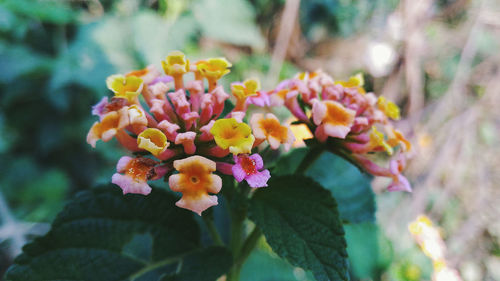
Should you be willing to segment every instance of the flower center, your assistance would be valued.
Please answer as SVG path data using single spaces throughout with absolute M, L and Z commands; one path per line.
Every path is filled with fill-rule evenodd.
M 191 175 L 190 180 L 193 184 L 196 184 L 200 182 L 199 178 L 196 176 L 192 176 Z
M 127 170 L 126 174 L 127 174 L 133 177 L 134 179 L 139 180 L 147 180 L 154 175 L 154 171 L 153 169 L 155 165 L 155 161 L 151 159 L 145 158 L 136 158 L 131 160 L 127 166 Z
M 255 161 L 249 157 L 245 157 L 247 156 L 243 157 L 242 158 L 240 163 L 242 168 L 245 172 L 248 176 L 257 172 L 256 165 Z

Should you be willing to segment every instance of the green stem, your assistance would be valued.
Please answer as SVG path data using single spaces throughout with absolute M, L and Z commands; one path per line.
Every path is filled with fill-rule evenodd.
M 247 208 L 244 203 L 240 205 L 232 206 L 231 210 L 231 238 L 229 246 L 234 258 L 238 257 L 242 246 L 242 240 L 243 236 L 244 224 L 247 214 Z M 234 264 L 227 276 L 227 281 L 235 281 L 239 280 L 239 277 L 241 266 Z M 247 198 L 250 191 L 250 187 L 248 185 L 244 184 L 240 186 L 240 191 L 241 198 Z
M 295 171 L 295 174 L 305 174 L 305 173 L 310 166 L 316 161 L 324 150 L 323 147 L 319 146 L 313 146 L 315 147 L 311 147 L 310 151 L 308 152 Z
M 215 245 L 223 246 L 225 244 L 224 243 L 216 227 L 214 222 L 209 216 L 203 215 L 202 217 L 209 231 L 211 237 Z
M 235 260 L 236 265 L 241 266 L 242 266 L 253 250 L 256 246 L 259 240 L 262 236 L 262 231 L 256 225 L 255 227 L 243 244 L 243 245 L 241 249 L 240 254 Z

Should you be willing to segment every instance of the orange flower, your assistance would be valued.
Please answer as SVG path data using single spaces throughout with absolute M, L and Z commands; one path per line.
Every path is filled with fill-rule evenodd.
M 213 195 L 209 195 L 209 193 L 217 194 L 220 190 L 222 186 L 222 179 L 217 175 L 212 174 L 216 169 L 216 163 L 213 161 L 197 155 L 180 160 L 174 161 L 174 168 L 180 173 L 170 176 L 169 181 L 170 189 L 176 192 L 181 192 L 184 196 L 175 204 L 179 207 L 191 210 L 201 216 L 201 213 L 208 208 L 218 204 L 217 196 Z
M 100 122 L 95 122 L 91 128 L 87 136 L 87 141 L 91 146 L 95 148 L 97 140 L 102 140 L 106 142 L 110 140 L 117 134 L 118 130 L 122 129 L 129 124 L 129 119 L 128 114 L 122 114 L 116 111 L 112 111 L 104 115 Z
M 390 128 L 390 129 L 386 131 L 388 135 L 388 139 L 387 142 L 391 147 L 394 147 L 400 144 L 402 145 L 402 150 L 405 151 L 410 151 L 411 149 L 411 143 L 407 140 L 403 134 L 403 133 L 396 129 Z
M 312 110 L 313 119 L 315 124 L 319 126 L 316 131 L 316 137 L 321 141 L 325 141 L 327 137 L 345 138 L 350 131 L 352 124 L 353 126 L 355 115 L 356 115 L 355 111 L 344 107 L 343 105 L 337 102 L 328 100 L 324 101 L 314 100 Z
M 285 151 L 288 151 L 295 140 L 295 138 L 290 128 L 281 124 L 278 118 L 274 114 L 268 113 L 264 118 L 264 114 L 258 113 L 252 116 L 250 122 L 254 135 L 257 140 L 262 140 L 266 139 L 272 149 L 279 149 L 280 144 L 284 144 Z

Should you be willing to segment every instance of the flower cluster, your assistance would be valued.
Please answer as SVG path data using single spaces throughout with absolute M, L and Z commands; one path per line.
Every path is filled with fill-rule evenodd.
M 363 87 L 364 81 L 361 74 L 352 77 L 347 81 L 335 81 L 325 73 L 320 71 L 301 73 L 291 79 L 283 81 L 273 90 L 266 93 L 265 97 L 261 97 L 261 105 L 265 101 L 271 106 L 286 106 L 297 120 L 293 123 L 306 125 L 319 143 L 325 143 L 330 150 L 350 160 L 368 172 L 374 175 L 392 178 L 392 182 L 388 188 L 389 191 L 412 191 L 409 182 L 401 173 L 406 165 L 406 158 L 412 146 L 399 130 L 394 128 L 392 121 L 400 119 L 400 111 L 396 104 L 381 96 L 377 98 L 373 93 L 367 93 Z M 385 166 L 375 162 L 377 152 L 381 152 L 393 157 Z
M 175 205 L 200 213 L 217 203 L 217 194 L 222 188 L 222 178 L 214 172 L 232 175 L 239 182 L 244 180 L 253 188 L 266 187 L 271 172 L 264 168 L 262 157 L 257 153 L 252 154 L 252 149 L 265 141 L 269 142 L 271 149 L 279 149 L 281 143 L 287 150 L 294 141 L 293 135 L 288 127 L 281 124 L 273 114 L 256 114 L 251 117 L 251 126 L 244 122 L 247 112 L 247 98 L 258 95 L 260 84 L 255 78 L 231 85 L 231 92 L 236 100 L 236 106 L 228 113 L 225 104 L 230 97 L 218 83 L 219 79 L 229 72 L 230 63 L 225 58 L 214 58 L 191 63 L 183 53 L 176 51 L 169 54 L 162 64 L 164 75 L 153 66 L 123 75 L 111 75 L 106 81 L 108 89 L 115 94 L 110 100 L 106 97 L 93 107 L 92 113 L 101 119 L 94 123 L 87 136 L 87 142 L 94 147 L 98 140 L 108 141 L 115 137 L 122 146 L 134 153 L 136 157 L 123 156 L 117 163 L 117 173 L 113 175 L 112 182 L 120 186 L 124 194 L 129 193 L 149 194 L 152 190 L 147 181 L 168 177 L 169 188 L 184 195 Z M 195 78 L 185 84 L 185 74 L 191 74 Z M 205 80 L 208 87 L 206 91 Z
M 399 131 L 394 129 L 388 119 L 399 119 L 399 109 L 393 103 L 365 92 L 360 77 L 354 77 L 346 82 L 335 82 L 323 72 L 303 73 L 292 79 L 284 81 L 275 89 L 269 92 L 261 91 L 259 81 L 252 79 L 231 84 L 231 93 L 236 104 L 230 111 L 227 105 L 230 96 L 219 83 L 220 79 L 230 71 L 231 64 L 225 58 L 214 58 L 191 63 L 182 52 L 174 51 L 162 62 L 163 73 L 152 66 L 123 75 L 119 74 L 108 77 L 106 82 L 108 89 L 115 94 L 112 98 L 105 97 L 93 107 L 92 113 L 100 118 L 94 123 L 87 136 L 87 142 L 94 147 L 99 140 L 106 142 L 114 138 L 125 148 L 134 153 L 135 157 L 123 156 L 118 162 L 112 181 L 126 193 L 150 194 L 151 190 L 148 181 L 167 178 L 171 190 L 182 193 L 182 198 L 175 204 L 200 214 L 208 208 L 217 204 L 217 195 L 222 187 L 222 179 L 218 174 L 232 175 L 239 182 L 245 180 L 251 188 L 265 187 L 271 174 L 265 167 L 259 148 L 266 147 L 275 150 L 282 148 L 286 151 L 291 147 L 295 140 L 292 130 L 271 113 L 250 113 L 246 108 L 251 104 L 262 107 L 285 105 L 295 115 L 299 122 L 306 124 L 319 142 L 336 141 L 336 145 L 349 152 L 349 157 L 373 174 L 393 177 L 393 182 L 388 190 L 411 190 L 408 181 L 400 174 L 405 165 L 404 153 L 410 149 L 410 145 Z M 390 167 L 385 169 L 374 164 L 365 154 L 377 151 L 385 151 L 391 155 L 396 147 L 400 148 Z M 377 125 L 384 129 L 385 135 L 378 131 Z M 187 76 L 194 78 L 187 81 Z

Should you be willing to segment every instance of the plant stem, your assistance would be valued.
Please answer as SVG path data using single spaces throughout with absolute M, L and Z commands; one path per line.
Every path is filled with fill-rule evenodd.
M 242 246 L 242 240 L 243 236 L 244 224 L 247 214 L 247 209 L 246 205 L 244 201 L 240 202 L 233 202 L 234 205 L 231 208 L 231 238 L 229 246 L 234 258 L 238 257 Z M 239 276 L 241 267 L 242 266 L 235 263 L 227 275 L 227 281 L 235 281 L 239 280 Z M 240 185 L 240 198 L 246 199 L 250 191 L 250 187 L 245 184 Z
M 239 255 L 235 260 L 235 264 L 239 266 L 242 266 L 243 264 L 249 256 L 257 244 L 257 243 L 262 236 L 262 231 L 256 225 L 255 227 L 248 237 L 246 238 L 245 242 L 244 242 Z
M 322 146 L 313 146 L 301 162 L 295 171 L 295 174 L 305 174 L 305 173 L 310 166 L 316 161 L 324 150 Z
M 225 244 L 224 243 L 217 229 L 213 220 L 209 216 L 203 215 L 202 217 L 209 231 L 211 237 L 215 245 L 223 246 Z

